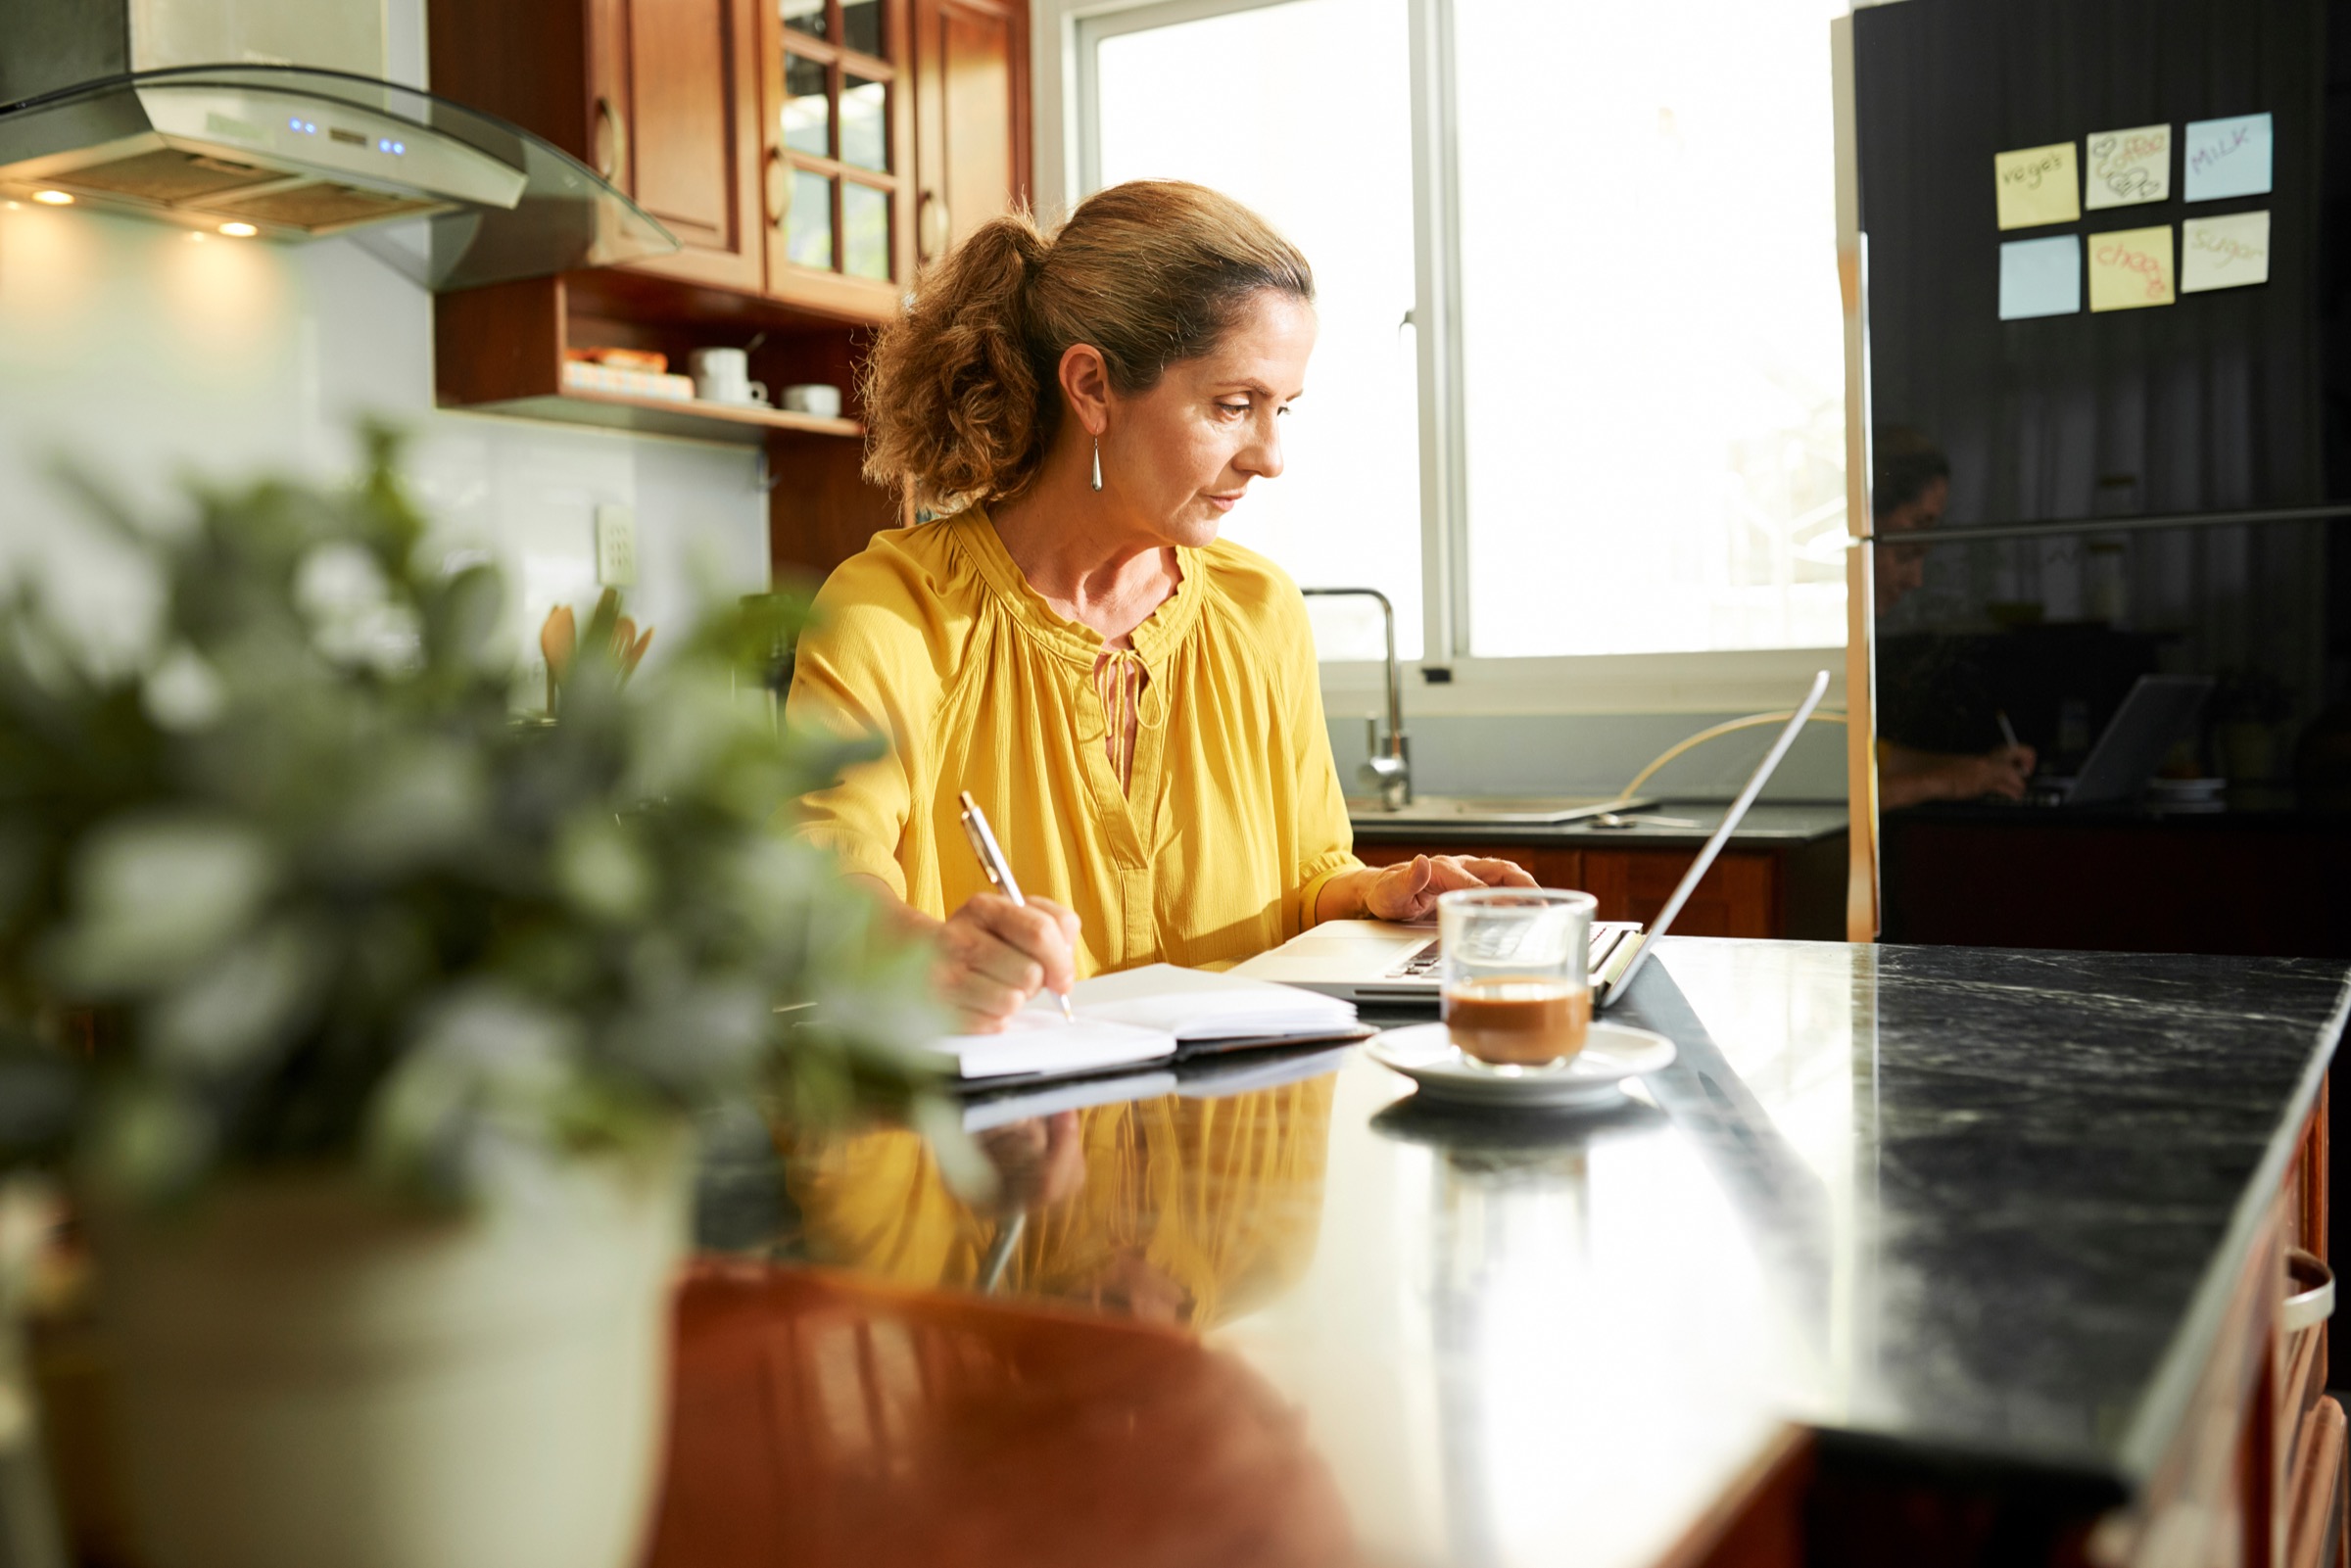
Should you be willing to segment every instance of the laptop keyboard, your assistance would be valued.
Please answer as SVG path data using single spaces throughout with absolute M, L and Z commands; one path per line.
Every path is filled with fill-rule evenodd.
M 1442 953 L 1441 939 L 1432 938 L 1388 972 L 1385 978 L 1392 980 L 1427 979 L 1435 976 L 1441 965 Z M 1620 931 L 1631 927 L 1595 924 L 1589 948 L 1590 965 L 1596 970 L 1614 946 Z
M 1441 962 L 1441 940 L 1433 939 L 1408 957 L 1405 961 L 1390 972 L 1389 978 L 1425 978 L 1435 974 Z

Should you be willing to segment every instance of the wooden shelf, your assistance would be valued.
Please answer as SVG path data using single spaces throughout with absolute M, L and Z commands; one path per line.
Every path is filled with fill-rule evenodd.
M 453 410 L 500 414 L 710 441 L 758 446 L 776 431 L 845 438 L 862 438 L 864 426 L 848 418 L 829 418 L 775 408 L 633 397 L 620 394 L 572 390 L 560 393 L 474 403 L 444 401 L 442 406 Z

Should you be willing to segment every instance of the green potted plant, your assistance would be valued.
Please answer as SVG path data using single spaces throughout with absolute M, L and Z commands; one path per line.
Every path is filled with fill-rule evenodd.
M 21 585 L 0 608 L 0 1156 L 60 1171 L 95 1240 L 99 1306 L 115 1360 L 117 1447 L 132 1526 L 153 1568 L 622 1568 L 638 1549 L 663 1428 L 669 1288 L 684 1242 L 691 1113 L 726 1096 L 782 1094 L 805 1117 L 921 1087 L 904 1048 L 935 1028 L 918 953 L 885 940 L 825 859 L 779 829 L 790 800 L 844 762 L 851 748 L 779 732 L 736 678 L 768 657 L 792 610 L 773 599 L 729 603 L 632 678 L 612 655 L 609 609 L 586 629 L 553 726 L 515 723 L 516 654 L 498 634 L 504 589 L 489 565 L 440 570 L 395 479 L 395 441 L 373 431 L 364 480 L 343 493 L 279 482 L 196 494 L 193 518 L 168 526 L 135 520 L 85 484 L 90 515 L 155 589 L 155 625 L 134 654 L 86 649 L 57 604 Z

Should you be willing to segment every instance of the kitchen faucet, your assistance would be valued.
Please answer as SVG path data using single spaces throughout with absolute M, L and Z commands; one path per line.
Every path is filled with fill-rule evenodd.
M 1401 699 L 1402 684 L 1397 654 L 1395 615 L 1392 603 L 1383 592 L 1369 588 L 1301 588 L 1301 594 L 1317 596 L 1365 596 L 1376 600 L 1382 612 L 1385 635 L 1385 683 L 1388 738 L 1382 746 L 1375 719 L 1367 720 L 1367 758 L 1359 770 L 1360 780 L 1379 797 L 1383 810 L 1397 811 L 1413 802 L 1408 737 L 1403 728 Z

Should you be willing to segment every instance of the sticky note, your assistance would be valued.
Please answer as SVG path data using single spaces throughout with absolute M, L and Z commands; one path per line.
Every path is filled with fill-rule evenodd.
M 2167 225 L 2087 236 L 2090 310 L 2095 312 L 2174 304 L 2173 228 Z
M 2009 320 L 2074 313 L 2081 310 L 2081 243 L 2078 236 L 2066 235 L 2039 239 L 2005 242 L 2000 246 L 1999 319 Z
M 2272 115 L 2265 113 L 2187 123 L 2183 138 L 2183 153 L 2184 200 L 2191 202 L 2269 193 L 2272 189 L 2273 140 Z
M 2198 292 L 2260 284 L 2268 281 L 2270 212 L 2262 211 L 2190 219 L 2182 225 L 2181 292 Z
M 2067 142 L 1994 154 L 1998 226 L 2002 230 L 2077 220 L 2081 214 L 2075 143 Z
M 2087 165 L 2086 208 L 2093 210 L 2163 201 L 2170 195 L 2171 154 L 2171 128 L 2169 123 L 2093 133 L 2085 140 Z

